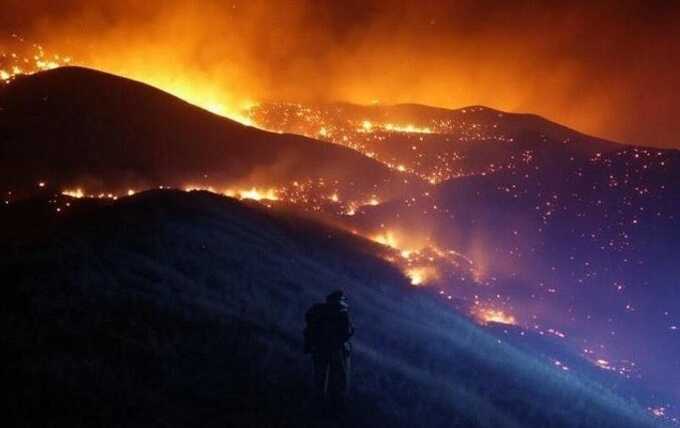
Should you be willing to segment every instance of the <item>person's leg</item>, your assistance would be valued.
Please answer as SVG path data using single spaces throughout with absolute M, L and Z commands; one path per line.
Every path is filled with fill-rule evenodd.
M 348 384 L 349 366 L 349 355 L 343 350 L 338 350 L 332 354 L 330 361 L 329 389 L 328 389 L 331 401 L 334 407 L 341 409 L 344 407 Z
M 345 351 L 344 358 L 344 371 L 345 385 L 344 389 L 345 395 L 349 395 L 351 376 L 351 354 L 349 351 Z
M 314 384 L 319 397 L 324 398 L 327 396 L 328 390 L 330 372 L 329 367 L 329 359 L 328 355 L 317 353 L 313 355 L 314 373 Z

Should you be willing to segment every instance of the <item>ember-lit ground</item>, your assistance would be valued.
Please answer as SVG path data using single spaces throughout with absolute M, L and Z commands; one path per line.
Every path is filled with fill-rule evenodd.
M 586 136 L 534 116 L 515 115 L 483 107 L 448 110 L 412 105 L 399 106 L 262 102 L 239 113 L 241 121 L 277 133 L 292 133 L 345 146 L 385 165 L 404 183 L 403 194 L 387 196 L 379 186 L 348 191 L 355 182 L 313 177 L 263 186 L 213 182 L 209 179 L 183 183 L 183 190 L 207 190 L 234 198 L 257 201 L 273 209 L 303 211 L 387 247 L 383 257 L 400 268 L 413 285 L 450 301 L 452 306 L 517 346 L 531 346 L 553 362 L 556 370 L 585 372 L 639 400 L 656 417 L 676 421 L 680 414 L 680 366 L 677 258 L 680 226 L 679 152 L 620 145 Z M 54 215 L 65 215 L 78 198 L 119 199 L 151 188 L 168 187 L 163 183 L 126 189 L 88 189 L 86 185 L 53 183 L 42 177 L 34 177 L 36 193 L 51 192 Z M 0 53 L 0 77 L 8 86 L 19 76 L 70 64 L 71 58 L 46 54 L 38 44 L 24 48 L 33 54 Z M 14 204 L 14 189 L 6 189 L 4 204 Z

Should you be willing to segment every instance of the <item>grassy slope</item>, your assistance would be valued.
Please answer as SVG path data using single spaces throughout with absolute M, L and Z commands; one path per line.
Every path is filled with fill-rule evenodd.
M 588 385 L 492 338 L 425 294 L 409 287 L 399 273 L 368 253 L 376 250 L 372 245 L 306 221 L 283 218 L 223 198 L 201 193 L 153 192 L 126 199 L 62 226 L 47 239 L 30 243 L 4 243 L 0 249 L 2 276 L 8 278 L 0 305 L 1 344 L 12 362 L 3 366 L 2 382 L 13 395 L 4 402 L 3 419 L 22 426 L 316 426 L 308 405 L 310 362 L 300 353 L 304 309 L 333 288 L 347 289 L 357 329 L 353 366 L 351 426 L 572 427 L 633 427 L 653 426 L 638 411 L 594 385 Z

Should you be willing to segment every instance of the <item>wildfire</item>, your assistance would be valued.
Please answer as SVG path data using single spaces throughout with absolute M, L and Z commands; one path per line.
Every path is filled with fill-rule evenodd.
M 389 132 L 408 133 L 415 133 L 432 134 L 433 130 L 428 127 L 418 127 L 412 124 L 404 125 L 399 125 L 388 123 L 381 127 Z
M 401 235 L 392 230 L 386 230 L 379 233 L 367 236 L 371 240 L 396 251 L 385 258 L 390 262 L 394 264 L 410 279 L 412 285 L 418 286 L 441 280 L 443 272 L 457 272 L 461 273 L 474 283 L 478 283 L 475 279 L 477 273 L 473 262 L 469 259 L 454 250 L 443 250 L 428 239 L 411 235 Z
M 123 194 L 108 193 L 88 194 L 81 188 L 77 188 L 75 189 L 68 189 L 61 192 L 62 195 L 77 199 L 87 198 L 94 199 L 107 199 L 116 200 L 121 197 L 126 196 L 130 196 L 134 195 L 135 191 L 129 190 Z
M 517 322 L 514 316 L 504 311 L 499 309 L 489 308 L 476 308 L 472 310 L 472 314 L 477 321 L 481 324 L 486 325 L 490 323 L 496 323 L 512 325 L 516 325 Z
M 465 165 L 465 154 L 459 151 L 459 143 L 474 142 L 487 142 L 511 143 L 515 140 L 494 123 L 481 123 L 474 120 L 459 118 L 428 119 L 375 117 L 370 109 L 360 114 L 340 106 L 329 107 L 320 105 L 280 102 L 260 104 L 248 110 L 247 115 L 255 126 L 275 132 L 298 134 L 339 144 L 360 152 L 366 156 L 373 159 L 398 172 L 419 177 L 423 181 L 434 185 L 455 178 L 473 175 L 491 174 L 514 165 L 510 162 L 503 164 L 488 164 L 481 168 L 472 169 Z M 444 141 L 453 143 L 449 150 L 433 152 L 426 143 L 432 140 L 431 134 L 440 136 Z M 395 153 L 389 150 L 391 141 L 410 142 L 410 152 Z M 525 162 L 530 162 L 533 158 L 529 152 Z
M 78 188 L 77 189 L 71 190 L 66 190 L 62 191 L 62 195 L 78 199 L 84 198 L 85 194 L 82 189 Z
M 377 197 L 373 196 L 373 197 L 364 203 L 364 205 L 376 206 L 380 204 L 380 200 Z
M 122 68 L 111 65 L 110 61 L 117 62 L 113 59 L 109 58 L 104 61 L 93 60 L 82 65 L 102 70 L 147 83 L 213 113 L 236 121 L 248 126 L 254 125 L 247 112 L 258 104 L 251 100 L 235 101 L 225 94 L 223 88 L 218 89 L 209 85 L 198 85 L 195 79 L 184 78 L 173 73 L 168 73 L 166 69 L 162 67 L 151 69 L 146 64 L 137 70 L 129 68 L 129 64 Z M 11 37 L 16 48 L 8 52 L 0 50 L 0 83 L 9 83 L 16 77 L 20 75 L 29 75 L 73 64 L 74 60 L 70 57 L 57 54 L 47 54 L 43 46 L 39 44 L 29 44 L 20 36 L 12 33 Z
M 422 267 L 418 267 L 412 268 L 406 270 L 406 276 L 410 278 L 412 285 L 416 286 L 423 285 L 432 280 L 438 277 L 437 271 L 434 267 L 430 266 L 426 266 Z
M 398 241 L 394 233 L 390 231 L 386 231 L 386 232 L 375 235 L 370 238 L 372 240 L 382 245 L 397 249 L 398 249 Z
M 225 195 L 231 197 L 237 197 L 243 200 L 243 199 L 259 201 L 264 200 L 275 201 L 279 200 L 276 189 L 271 188 L 266 190 L 261 190 L 254 187 L 253 188 L 241 190 L 228 190 L 224 192 Z
M 27 49 L 24 45 L 26 42 L 19 36 L 13 33 L 12 37 L 17 43 L 19 50 L 16 52 L 0 52 L 0 82 L 9 83 L 16 77 L 20 75 L 28 75 L 43 71 L 54 69 L 63 66 L 69 65 L 72 60 L 70 57 L 64 57 L 58 54 L 48 55 L 40 44 L 33 44 Z M 27 51 L 26 54 L 17 53 L 19 51 Z
M 384 132 L 401 133 L 413 133 L 432 134 L 433 130 L 428 127 L 421 127 L 411 124 L 402 125 L 390 123 L 375 123 L 369 120 L 363 120 L 357 130 L 362 133 Z M 322 127 L 323 133 L 319 133 L 325 137 L 328 133 L 325 127 Z

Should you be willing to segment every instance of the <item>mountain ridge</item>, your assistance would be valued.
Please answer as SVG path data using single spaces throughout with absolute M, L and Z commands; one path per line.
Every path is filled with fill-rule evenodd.
M 380 185 L 390 186 L 395 177 L 386 167 L 349 149 L 295 135 L 281 135 L 246 126 L 203 110 L 153 87 L 109 74 L 79 67 L 65 67 L 15 79 L 0 90 L 0 149 L 3 166 L 0 182 L 27 185 L 40 179 L 74 187 L 81 180 L 96 187 L 112 189 L 135 185 L 146 188 L 162 185 L 177 187 L 216 183 L 266 186 L 310 178 L 321 178 L 329 181 L 350 178 L 368 187 Z M 25 175 L 26 170 L 35 175 L 29 180 Z

